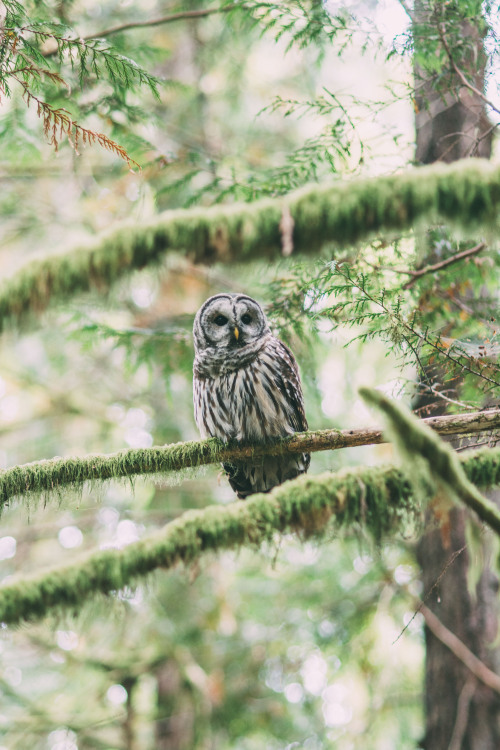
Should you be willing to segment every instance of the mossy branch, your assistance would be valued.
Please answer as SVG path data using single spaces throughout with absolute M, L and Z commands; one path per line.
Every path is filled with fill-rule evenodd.
M 448 444 L 409 411 L 377 390 L 362 387 L 359 392 L 366 402 L 383 412 L 388 422 L 390 430 L 396 444 L 411 462 L 417 455 L 423 458 L 431 478 L 447 489 L 470 508 L 500 536 L 500 509 L 492 502 L 483 496 L 467 477 L 457 455 Z
M 204 553 L 246 546 L 256 546 L 273 539 L 276 533 L 298 533 L 304 536 L 320 534 L 331 528 L 350 531 L 364 527 L 377 541 L 390 533 L 405 532 L 420 516 L 420 507 L 404 474 L 395 468 L 364 467 L 355 470 L 324 474 L 316 477 L 302 476 L 278 487 L 268 494 L 259 494 L 227 506 L 211 506 L 199 511 L 188 511 L 166 526 L 121 550 L 111 549 L 95 551 L 71 564 L 12 580 L 0 587 L 0 621 L 13 624 L 26 620 L 38 620 L 51 611 L 78 610 L 85 601 L 99 593 L 114 593 L 157 569 L 169 569 L 180 563 L 191 564 Z M 500 480 L 500 450 L 487 450 L 468 456 L 462 464 L 469 478 L 483 485 L 498 484 Z
M 294 227 L 287 246 L 296 253 L 317 254 L 327 243 L 343 248 L 377 235 L 388 235 L 407 230 L 425 221 L 429 223 L 438 219 L 465 228 L 471 233 L 497 232 L 500 195 L 500 169 L 483 160 L 467 160 L 450 165 L 433 165 L 386 177 L 368 178 L 330 184 L 309 186 L 283 197 L 259 200 L 254 203 L 168 211 L 147 222 L 123 224 L 98 238 L 93 244 L 32 262 L 4 282 L 0 290 L 0 330 L 8 319 L 17 322 L 73 295 L 95 289 L 104 292 L 118 279 L 131 271 L 159 261 L 171 250 L 182 252 L 198 263 L 229 262 L 244 262 L 259 258 L 275 259 L 283 252 L 280 224 L 284 212 L 293 219 Z
M 143 475 L 160 474 L 208 464 L 248 458 L 291 453 L 313 452 L 380 443 L 384 442 L 382 431 L 376 427 L 350 430 L 324 430 L 299 433 L 289 439 L 267 446 L 237 445 L 226 445 L 214 439 L 203 441 L 186 442 L 144 449 L 130 449 L 107 455 L 92 454 L 84 457 L 56 458 L 13 467 L 0 471 L 0 509 L 14 497 L 28 497 L 33 494 L 47 497 L 52 493 L 58 494 L 69 486 L 79 488 L 86 482 L 103 481 Z M 439 434 L 467 434 L 500 428 L 500 410 L 493 409 L 488 411 L 428 418 L 422 421 Z

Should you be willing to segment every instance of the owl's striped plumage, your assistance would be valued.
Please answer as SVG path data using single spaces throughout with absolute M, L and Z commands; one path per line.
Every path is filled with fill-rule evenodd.
M 271 333 L 268 323 L 260 305 L 250 297 L 239 294 L 219 294 L 207 300 L 197 313 L 194 324 L 195 359 L 194 364 L 194 402 L 195 418 L 202 437 L 217 437 L 225 441 L 232 439 L 245 442 L 267 442 L 307 429 L 300 379 L 296 362 L 290 350 Z M 256 492 L 265 492 L 284 481 L 307 471 L 310 460 L 308 453 L 294 455 L 272 456 L 222 465 L 228 474 L 230 484 L 240 498 Z

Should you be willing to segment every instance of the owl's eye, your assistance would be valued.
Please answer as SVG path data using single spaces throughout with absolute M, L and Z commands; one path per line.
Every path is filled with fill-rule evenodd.
M 241 319 L 242 323 L 247 324 L 249 324 L 251 321 L 252 320 L 251 316 L 247 313 L 248 314 L 244 314 Z
M 228 320 L 225 316 L 221 315 L 219 315 L 215 318 L 214 322 L 219 326 L 224 326 L 228 321 Z

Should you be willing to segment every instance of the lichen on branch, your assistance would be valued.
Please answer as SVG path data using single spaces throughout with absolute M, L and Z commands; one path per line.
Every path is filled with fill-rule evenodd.
M 497 231 L 500 194 L 500 169 L 482 160 L 468 160 L 451 165 L 433 165 L 386 177 L 367 178 L 321 185 L 311 185 L 282 197 L 259 200 L 253 203 L 169 211 L 141 224 L 125 223 L 97 238 L 94 243 L 34 261 L 3 282 L 0 288 L 0 331 L 9 320 L 18 322 L 74 295 L 94 289 L 103 292 L 126 273 L 161 261 L 167 252 L 176 251 L 186 254 L 196 263 L 229 262 L 245 262 L 257 258 L 277 259 L 282 252 L 281 220 L 285 209 L 295 224 L 289 245 L 293 253 L 316 254 L 326 245 L 345 248 L 375 236 L 389 236 L 438 219 L 471 232 Z

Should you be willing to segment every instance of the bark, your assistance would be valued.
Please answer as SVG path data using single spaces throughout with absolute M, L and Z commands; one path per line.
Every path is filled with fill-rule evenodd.
M 489 159 L 491 155 L 493 130 L 485 111 L 484 102 L 472 89 L 483 92 L 486 62 L 486 56 L 483 49 L 483 38 L 476 24 L 464 20 L 461 25 L 461 36 L 470 41 L 470 54 L 456 64 L 465 66 L 464 73 L 472 88 L 465 87 L 462 80 L 454 70 L 448 70 L 448 91 L 428 78 L 420 65 L 415 65 L 416 91 L 415 95 L 416 161 L 420 164 L 431 164 L 437 162 L 449 163 L 472 156 Z M 446 37 L 447 29 L 439 15 L 435 15 L 425 0 L 415 2 L 414 28 L 430 28 L 436 33 L 440 29 L 447 49 L 453 54 L 453 42 L 448 46 Z
M 447 526 L 429 531 L 419 542 L 418 555 L 425 592 L 433 591 L 427 601 L 428 606 L 446 628 L 456 635 L 471 652 L 493 671 L 498 670 L 499 652 L 493 645 L 497 630 L 497 601 L 498 579 L 486 564 L 475 589 L 471 590 L 471 557 L 466 544 L 466 513 L 460 509 L 453 509 Z M 450 162 L 470 156 L 490 157 L 492 133 L 480 92 L 484 90 L 485 57 L 482 33 L 478 25 L 464 20 L 460 29 L 462 37 L 469 40 L 469 53 L 454 65 L 450 60 L 447 73 L 448 91 L 438 90 L 432 80 L 416 64 L 416 160 L 421 164 L 430 164 L 437 161 Z M 500 745 L 500 699 L 494 689 L 478 681 L 450 649 L 426 626 L 425 630 L 426 650 L 425 692 L 426 730 L 421 745 L 426 750 L 496 750 Z M 427 3 L 421 0 L 415 4 L 414 28 L 416 48 L 418 44 L 418 35 L 427 23 L 437 31 L 448 54 L 453 52 L 446 39 L 447 27 L 433 13 L 443 13 L 444 4 L 436 3 L 430 11 Z M 463 86 L 464 81 L 457 71 L 458 65 L 471 87 Z M 433 261 L 431 251 L 425 262 Z
M 435 529 L 424 536 L 419 544 L 418 557 L 421 565 L 424 591 L 433 590 L 426 604 L 439 620 L 466 645 L 468 649 L 493 671 L 498 669 L 498 652 L 491 648 L 497 629 L 497 603 L 498 579 L 487 567 L 482 574 L 474 595 L 470 591 L 470 556 L 467 548 L 455 558 L 437 587 L 436 582 L 454 554 L 466 545 L 466 514 L 460 509 L 454 509 L 450 516 L 449 530 Z M 498 692 L 474 679 L 472 691 L 467 688 L 471 685 L 471 672 L 426 625 L 425 631 L 426 648 L 425 700 L 426 716 L 426 734 L 421 746 L 427 750 L 442 750 L 454 746 L 456 750 L 497 750 L 500 745 L 500 702 Z M 464 694 L 469 697 L 464 703 Z

